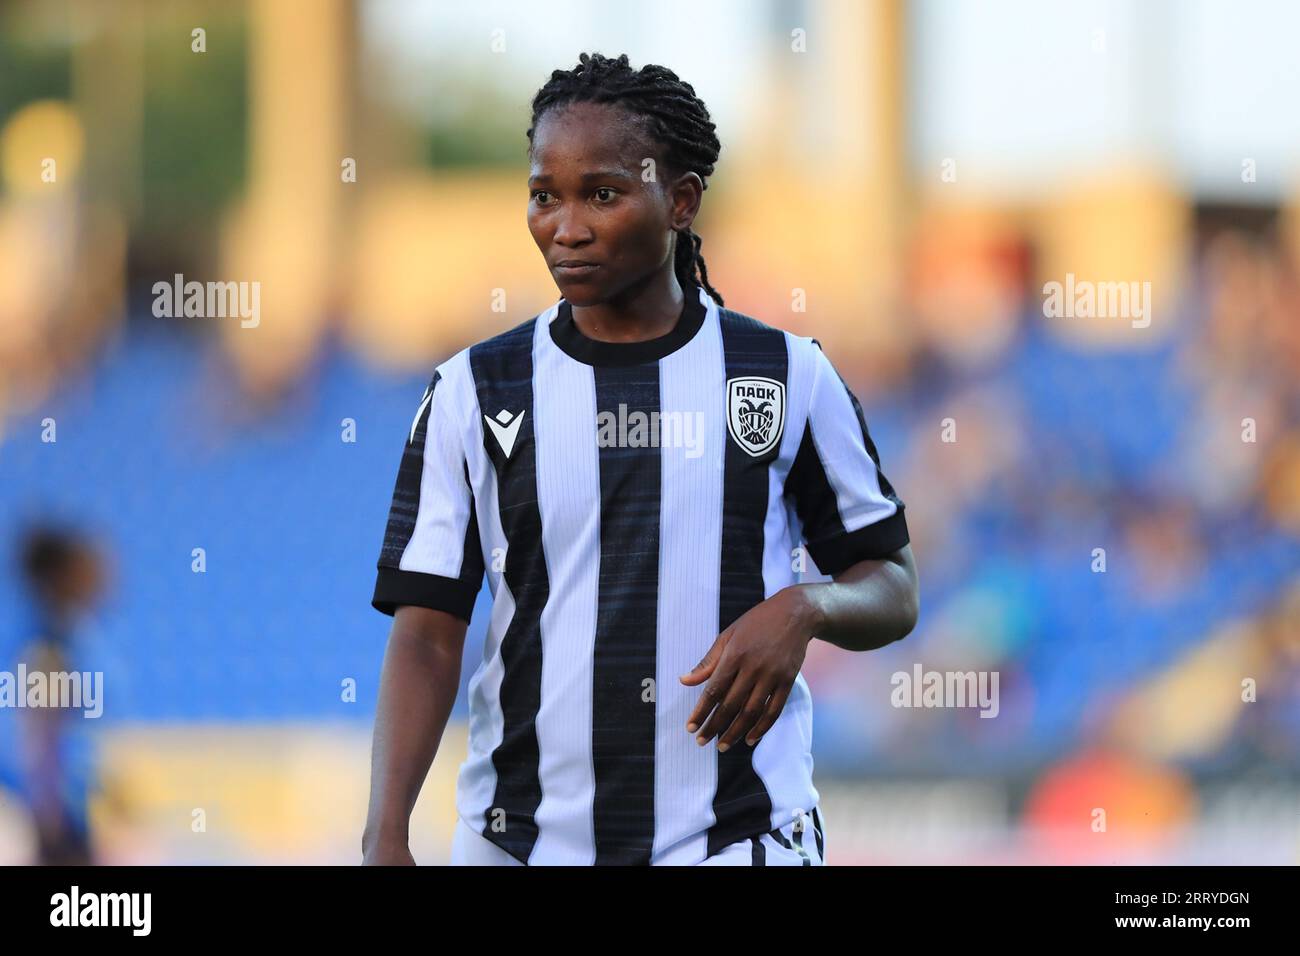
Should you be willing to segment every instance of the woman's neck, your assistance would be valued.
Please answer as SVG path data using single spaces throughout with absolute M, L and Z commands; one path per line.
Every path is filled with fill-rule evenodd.
M 685 293 L 674 273 L 668 272 L 652 276 L 605 302 L 588 306 L 572 306 L 573 321 L 580 332 L 593 340 L 616 343 L 640 342 L 658 338 L 671 332 L 681 317 L 685 304 Z

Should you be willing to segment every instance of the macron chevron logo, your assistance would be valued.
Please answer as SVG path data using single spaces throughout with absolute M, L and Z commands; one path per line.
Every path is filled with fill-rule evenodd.
M 484 420 L 495 436 L 504 454 L 508 459 L 511 454 L 516 441 L 525 412 L 513 413 L 503 409 L 496 414 L 495 419 L 484 415 Z

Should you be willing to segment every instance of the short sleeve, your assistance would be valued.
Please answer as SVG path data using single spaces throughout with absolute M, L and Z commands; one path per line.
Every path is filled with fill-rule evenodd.
M 909 543 L 903 503 L 883 473 L 876 447 L 870 437 L 860 403 L 815 341 L 811 340 L 813 369 L 808 416 L 794 462 L 785 482 L 785 494 L 799 517 L 808 551 L 822 572 L 833 577 L 859 561 L 884 558 Z
M 452 389 L 436 372 L 418 407 L 403 449 L 379 561 L 372 606 L 390 616 L 402 605 L 414 605 L 450 612 L 468 623 L 485 573 L 474 502 L 461 434 L 454 414 Z

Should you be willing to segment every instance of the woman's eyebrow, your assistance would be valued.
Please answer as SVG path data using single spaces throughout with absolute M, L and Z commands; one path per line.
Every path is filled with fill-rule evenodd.
M 631 181 L 636 179 L 635 175 L 623 168 L 604 168 L 583 173 L 580 177 L 583 182 L 599 179 L 617 179 Z M 550 182 L 552 177 L 548 174 L 537 174 L 529 177 L 529 182 L 537 184 Z

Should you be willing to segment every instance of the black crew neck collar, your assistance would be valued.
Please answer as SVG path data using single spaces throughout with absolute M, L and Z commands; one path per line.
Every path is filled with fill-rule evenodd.
M 667 333 L 656 338 L 637 342 L 608 342 L 592 339 L 581 332 L 574 321 L 571 304 L 565 299 L 561 299 L 556 318 L 550 323 L 550 334 L 555 344 L 568 355 L 578 361 L 592 366 L 631 366 L 659 360 L 681 348 L 693 339 L 703 325 L 707 314 L 706 305 L 702 302 L 699 284 L 691 284 L 683 289 L 685 300 L 683 310 L 675 326 Z

